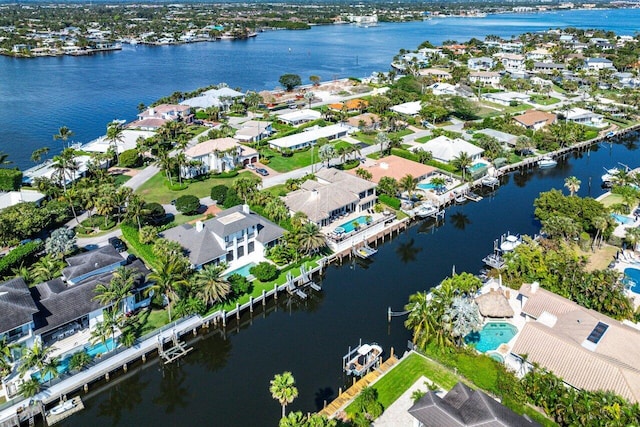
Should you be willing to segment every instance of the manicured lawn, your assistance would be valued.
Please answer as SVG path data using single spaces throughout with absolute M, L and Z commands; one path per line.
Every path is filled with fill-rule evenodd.
M 515 106 L 505 106 L 485 101 L 479 103 L 475 103 L 479 108 L 477 115 L 483 118 L 487 117 L 491 117 L 501 115 L 508 113 L 514 114 L 515 113 L 519 113 L 534 108 L 528 104 L 523 104 Z
M 368 134 L 366 134 L 362 132 L 356 132 L 351 135 L 354 139 L 355 139 L 368 145 L 373 145 L 377 143 L 376 140 L 376 133 Z
M 286 184 L 280 184 L 264 189 L 268 192 L 274 196 L 277 197 L 281 196 L 282 193 L 287 193 L 290 191 L 286 189 Z
M 551 105 L 559 102 L 560 100 L 556 98 L 552 97 L 548 97 L 543 95 L 531 95 L 531 100 L 539 104 L 544 105 Z
M 316 163 L 320 161 L 318 154 L 318 147 L 312 147 L 311 149 L 303 151 L 294 152 L 291 157 L 284 157 L 277 151 L 266 148 L 261 150 L 261 154 L 265 157 L 269 159 L 268 167 L 269 167 L 278 172 L 287 172 L 304 167 L 308 166 L 312 164 L 312 153 L 313 155 L 313 162 Z
M 612 193 L 610 193 L 610 194 L 603 198 L 599 200 L 605 207 L 608 207 L 615 204 L 622 203 L 623 203 L 623 199 L 621 195 Z
M 595 246 L 595 252 L 587 251 L 583 251 L 578 247 L 576 245 L 576 251 L 579 255 L 586 256 L 588 260 L 586 267 L 589 271 L 606 269 L 611 261 L 613 260 L 619 248 L 614 246 L 609 245 L 605 243 L 599 249 Z
M 387 373 L 378 381 L 372 387 L 378 391 L 378 399 L 385 409 L 386 409 L 394 402 L 422 376 L 429 378 L 433 382 L 447 390 L 451 389 L 459 380 L 454 373 L 438 364 L 416 353 L 412 353 L 404 358 L 400 363 Z M 346 409 L 347 414 L 353 414 L 356 410 L 352 403 Z
M 166 309 L 154 309 L 150 310 L 144 310 L 139 312 L 134 319 L 124 329 L 124 331 L 132 331 L 137 338 L 149 333 L 169 323 L 168 312 Z
M 142 196 L 147 203 L 155 202 L 162 204 L 168 204 L 172 200 L 184 195 L 193 195 L 200 198 L 205 197 L 210 195 L 211 188 L 216 185 L 220 185 L 232 186 L 234 181 L 241 177 L 253 175 L 250 171 L 242 171 L 238 176 L 231 178 L 217 178 L 213 177 L 199 181 L 189 183 L 186 189 L 178 191 L 174 191 L 169 189 L 166 184 L 165 173 L 161 171 L 155 175 L 141 186 L 136 192 Z
M 120 174 L 122 175 L 117 175 L 115 178 L 114 183 L 116 187 L 119 187 L 131 179 L 131 176 Z
M 434 138 L 433 137 L 432 135 L 425 135 L 427 136 L 420 137 L 415 139 L 415 142 L 421 143 L 425 143 Z

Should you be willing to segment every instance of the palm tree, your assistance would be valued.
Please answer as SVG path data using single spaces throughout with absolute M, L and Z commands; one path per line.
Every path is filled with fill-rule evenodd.
M 33 162 L 37 163 L 41 161 L 43 155 L 47 155 L 49 151 L 49 147 L 43 147 L 37 149 L 32 152 L 31 157 L 30 157 Z
M 114 310 L 120 310 L 120 304 L 127 296 L 131 295 L 136 281 L 137 281 L 141 274 L 134 269 L 121 266 L 114 271 L 110 282 L 106 285 L 101 283 L 96 286 L 94 291 L 97 295 L 93 299 L 99 302 L 104 306 L 113 304 Z
M 415 181 L 414 177 L 412 175 L 408 174 L 401 178 L 400 183 L 399 181 L 400 188 L 408 193 L 408 197 L 411 198 L 417 186 L 417 184 Z
M 569 190 L 570 194 L 570 196 L 574 196 L 578 191 L 580 187 L 581 182 L 578 178 L 574 176 L 570 176 L 565 179 L 564 186 Z
M 298 390 L 295 386 L 295 380 L 291 372 L 286 371 L 281 374 L 276 374 L 273 380 L 270 381 L 270 390 L 272 397 L 280 403 L 282 407 L 282 418 L 285 418 L 286 414 L 285 410 L 287 404 L 292 403 L 298 395 Z
M 47 347 L 46 349 L 38 339 L 30 348 L 28 347 L 23 348 L 20 366 L 18 368 L 18 372 L 22 375 L 26 374 L 30 369 L 35 368 L 42 371 L 50 355 L 54 349 L 54 347 Z
M 18 390 L 20 394 L 26 398 L 30 398 L 34 396 L 39 393 L 42 387 L 40 383 L 37 379 L 32 378 L 26 381 L 25 381 L 19 386 Z
M 16 349 L 17 345 L 14 343 L 7 343 L 7 337 L 3 335 L 0 339 L 0 379 L 5 377 L 11 373 L 11 364 L 10 364 L 13 360 L 13 355 L 12 350 Z
M 409 330 L 412 330 L 413 334 L 412 343 L 422 349 L 431 339 L 432 335 L 439 327 L 434 317 L 435 313 L 431 310 L 430 303 L 430 298 L 426 292 L 419 292 L 410 295 L 408 304 L 405 307 L 409 312 L 405 325 Z
M 68 139 L 74 135 L 73 131 L 71 131 L 67 126 L 63 126 L 61 127 L 60 127 L 57 134 L 53 136 L 54 141 L 55 140 L 62 140 L 63 142 L 63 146 L 66 146 L 66 143 Z M 65 148 L 67 147 L 62 147 Z
M 169 319 L 171 321 L 171 301 L 177 299 L 177 295 L 175 289 L 180 286 L 184 286 L 188 283 L 184 277 L 184 266 L 172 256 L 165 259 L 158 260 L 156 269 L 148 276 L 148 280 L 154 283 L 146 291 L 156 290 L 163 293 L 167 300 Z
M 43 368 L 40 372 L 41 376 L 41 380 L 48 377 L 48 383 L 50 387 L 51 381 L 59 376 L 58 367 L 60 361 L 58 357 L 54 357 L 46 362 Z
M 381 158 L 390 143 L 390 139 L 387 133 L 383 132 L 379 132 L 376 136 L 376 143 L 379 144 L 380 154 Z
M 299 247 L 305 254 L 310 255 L 318 251 L 326 246 L 326 241 L 324 236 L 321 232 L 319 227 L 315 223 L 307 222 L 302 227 L 299 234 Z
M 473 161 L 471 157 L 465 152 L 460 152 L 458 156 L 453 159 L 451 163 L 454 167 L 462 172 L 463 181 L 465 181 L 465 177 L 466 169 L 471 165 Z
M 259 179 L 251 178 L 239 178 L 233 183 L 233 187 L 236 192 L 240 197 L 244 199 L 245 205 L 250 194 L 256 191 L 259 186 L 261 181 Z
M 592 221 L 593 225 L 596 229 L 596 235 L 594 239 L 593 243 L 599 247 L 600 247 L 602 239 L 602 235 L 607 228 L 609 224 L 607 217 L 603 216 L 596 216 Z M 600 243 L 597 241 L 600 236 Z
M 33 264 L 31 268 L 31 272 L 33 276 L 33 279 L 35 283 L 47 281 L 59 276 L 62 274 L 63 263 L 60 261 L 49 255 L 40 258 L 37 262 Z
M 329 167 L 329 164 L 332 159 L 336 157 L 336 152 L 334 146 L 331 144 L 326 144 L 321 146 L 318 150 L 318 155 L 320 159 L 322 162 L 326 162 L 326 166 Z
M 625 239 L 631 246 L 635 251 L 639 242 L 640 244 L 640 228 L 636 227 L 631 227 L 633 228 L 626 228 Z
M 107 341 L 110 337 L 112 340 L 112 349 L 115 348 L 115 334 L 122 319 L 120 314 L 119 314 L 113 309 L 103 310 L 103 320 L 96 323 L 94 328 L 91 332 L 91 342 L 94 344 L 101 342 L 108 350 Z
M 69 368 L 72 370 L 81 370 L 88 365 L 92 360 L 91 356 L 85 351 L 83 350 L 73 354 L 69 362 Z
M 443 190 L 446 186 L 446 179 L 443 177 L 439 176 L 439 177 L 432 178 L 430 182 L 435 186 L 436 193 L 437 192 L 439 192 Z
M 70 148 L 65 148 L 60 155 L 54 157 L 52 167 L 54 170 L 54 175 L 63 188 L 65 194 L 67 190 L 67 180 L 73 180 L 75 176 L 75 172 L 79 169 L 79 164 L 74 158 L 74 150 Z
M 208 264 L 195 274 L 193 281 L 198 290 L 198 296 L 204 300 L 206 304 L 210 306 L 225 299 L 231 290 L 229 282 L 221 274 L 226 267 L 224 264 L 218 265 Z
M 116 156 L 116 163 L 119 163 L 118 144 L 124 143 L 124 133 L 123 135 L 124 128 L 117 122 L 112 122 L 107 125 L 106 140 L 109 141 L 109 144 L 112 145 Z
M 301 211 L 296 211 L 298 212 L 295 212 L 291 219 L 291 224 L 294 229 L 297 230 L 301 229 L 304 224 L 308 221 L 308 215 Z
M 129 220 L 134 220 L 138 226 L 139 231 L 142 227 L 142 223 L 141 218 L 146 215 L 150 214 L 150 210 L 145 207 L 145 202 L 142 197 L 136 194 L 131 194 L 128 198 L 125 217 Z

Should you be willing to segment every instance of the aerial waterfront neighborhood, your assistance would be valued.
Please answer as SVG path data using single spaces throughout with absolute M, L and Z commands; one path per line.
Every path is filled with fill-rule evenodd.
M 328 278 L 344 265 L 351 276 L 339 285 L 355 294 L 355 276 L 372 270 L 392 283 L 386 295 L 404 292 L 402 306 L 387 307 L 389 329 L 400 324 L 410 337 L 409 348 L 386 348 L 370 340 L 349 348 L 334 376 L 346 376 L 336 392 L 318 393 L 315 412 L 289 409 L 298 395 L 293 371 L 270 372 L 271 383 L 253 385 L 281 405 L 280 425 L 391 425 L 395 426 L 502 425 L 599 425 L 634 425 L 639 420 L 640 267 L 640 166 L 634 154 L 640 120 L 640 39 L 605 30 L 549 29 L 510 38 L 491 36 L 432 44 L 428 41 L 388 59 L 389 68 L 361 78 L 325 78 L 285 73 L 274 90 L 231 88 L 225 83 L 170 94 L 138 109 L 135 119 L 106 122 L 99 138 L 77 144 L 72 130 L 61 121 L 52 147 L 34 150 L 32 168 L 14 169 L 8 146 L 0 155 L 0 327 L 0 425 L 21 425 L 42 416 L 49 425 L 81 411 L 89 390 L 109 389 L 111 377 L 124 377 L 154 357 L 165 371 L 192 357 L 207 357 L 198 342 L 212 335 L 242 334 L 259 317 L 320 305 L 334 290 Z M 482 271 L 465 272 L 447 265 L 451 273 L 410 293 L 400 282 L 421 250 L 407 237 L 413 228 L 426 235 L 449 223 L 460 233 L 477 221 L 470 212 L 497 196 L 503 186 L 519 192 L 533 175 L 546 179 L 565 171 L 555 188 L 544 187 L 525 207 L 515 200 L 504 210 L 528 217 L 532 235 L 505 229 L 485 242 L 470 236 L 458 251 L 464 253 L 477 243 L 486 247 Z M 24 57 L 75 52 L 59 40 L 84 41 L 82 49 L 115 49 L 123 42 L 97 25 L 81 29 L 67 26 L 47 35 L 36 29 L 29 40 L 5 49 Z M 195 25 L 183 34 L 135 33 L 135 43 L 174 44 L 220 38 L 251 38 L 257 28 L 238 21 L 228 26 Z M 622 145 L 629 154 L 597 171 L 596 179 L 580 180 L 566 162 L 600 156 Z M 346 13 L 340 16 L 365 30 L 379 21 Z M 382 258 L 392 244 L 400 260 Z M 435 248 L 428 248 L 435 264 L 443 261 Z M 474 12 L 464 19 L 482 19 Z

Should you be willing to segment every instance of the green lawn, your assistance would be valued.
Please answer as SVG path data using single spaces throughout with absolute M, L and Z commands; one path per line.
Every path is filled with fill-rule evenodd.
M 420 137 L 415 139 L 415 142 L 421 143 L 425 143 L 434 138 L 433 137 L 432 135 L 425 135 L 427 136 Z
M 304 167 L 308 166 L 312 164 L 312 154 L 313 156 L 313 162 L 316 163 L 320 161 L 318 154 L 318 147 L 312 147 L 311 149 L 303 151 L 294 152 L 291 157 L 283 157 L 278 151 L 266 148 L 261 149 L 261 155 L 269 159 L 268 166 L 274 170 L 280 172 L 287 172 Z
M 606 207 L 608 207 L 615 204 L 623 203 L 623 199 L 621 195 L 612 193 L 602 199 L 598 200 Z
M 368 145 L 372 145 L 376 144 L 376 135 L 375 133 L 371 134 L 366 134 L 362 132 L 359 131 L 354 133 L 351 136 L 355 139 Z
M 151 310 L 146 310 L 140 311 L 132 321 L 130 321 L 124 329 L 124 332 L 132 331 L 137 339 L 169 323 L 168 311 L 163 309 L 153 309 Z
M 522 112 L 534 108 L 530 105 L 525 103 L 520 105 L 514 106 L 506 106 L 485 101 L 480 102 L 482 103 L 475 103 L 479 109 L 477 115 L 482 118 L 491 117 L 506 114 L 508 113 L 513 114 Z
M 394 402 L 422 376 L 429 378 L 433 382 L 447 390 L 451 389 L 459 380 L 453 372 L 431 360 L 424 357 L 416 353 L 412 353 L 404 358 L 399 363 L 372 386 L 378 391 L 378 399 L 386 410 Z M 356 412 L 355 406 L 351 404 L 346 408 L 346 412 L 351 415 Z M 426 385 L 423 390 L 427 391 Z
M 131 179 L 131 176 L 127 175 L 120 174 L 115 177 L 114 183 L 116 187 L 120 187 L 121 186 L 129 180 Z
M 544 105 L 551 105 L 560 102 L 560 100 L 556 98 L 552 97 L 548 97 L 543 95 L 531 95 L 531 100 L 539 104 Z
M 250 171 L 242 171 L 237 177 L 229 178 L 217 178 L 213 177 L 199 181 L 189 183 L 186 189 L 177 191 L 170 190 L 167 186 L 164 172 L 161 171 L 155 175 L 141 186 L 136 192 L 142 196 L 147 203 L 155 202 L 162 204 L 168 204 L 172 200 L 184 195 L 193 195 L 200 198 L 205 197 L 210 195 L 211 188 L 216 185 L 221 185 L 231 186 L 238 178 L 253 175 Z

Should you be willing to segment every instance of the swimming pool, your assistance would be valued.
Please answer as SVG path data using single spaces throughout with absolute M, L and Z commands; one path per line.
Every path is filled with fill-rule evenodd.
M 359 226 L 363 226 L 363 225 L 367 224 L 367 216 L 360 216 L 358 217 L 353 219 L 340 225 L 339 227 L 336 227 L 336 229 L 341 228 L 344 230 L 344 233 L 348 233 L 353 232 L 355 228 L 353 223 L 357 222 Z
M 509 323 L 501 322 L 491 322 L 486 324 L 480 332 L 473 332 L 465 337 L 465 341 L 467 344 L 475 346 L 476 350 L 484 353 L 490 351 L 495 350 L 502 344 L 509 342 L 516 334 L 518 330 L 515 326 Z
M 504 358 L 500 353 L 496 352 L 488 352 L 487 355 L 494 360 L 495 360 L 500 363 L 504 363 Z
M 430 182 L 428 183 L 421 183 L 417 184 L 417 188 L 424 190 L 434 190 L 439 187 L 438 186 Z
M 635 293 L 640 294 L 640 270 L 635 268 L 627 268 L 624 270 L 625 280 L 626 284 L 628 285 L 630 290 Z
M 253 266 L 257 265 L 253 262 L 251 262 L 227 273 L 222 276 L 226 279 L 232 275 L 234 274 L 238 274 L 244 277 L 246 277 L 250 276 L 250 270 Z
M 480 162 L 479 162 L 472 165 L 467 168 L 469 172 L 475 172 L 488 166 L 488 164 Z
M 632 218 L 618 214 L 612 212 L 611 217 L 614 218 L 618 223 L 623 224 L 629 224 L 634 222 Z

